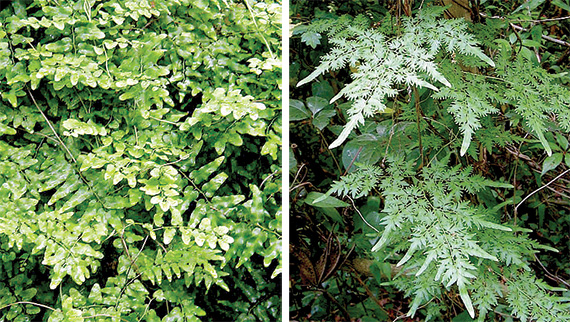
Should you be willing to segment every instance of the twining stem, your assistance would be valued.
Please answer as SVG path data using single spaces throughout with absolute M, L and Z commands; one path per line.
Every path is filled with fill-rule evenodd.
M 140 270 L 134 259 L 132 257 L 128 249 L 128 247 L 124 239 L 124 236 L 122 232 L 120 235 L 120 238 L 122 245 L 129 260 L 134 267 L 136 272 L 139 273 Z
M 209 204 L 211 203 L 210 199 L 206 196 L 204 192 L 200 190 L 196 184 L 183 172 L 181 171 L 178 172 L 183 175 L 194 187 L 205 199 Z
M 351 202 L 354 208 L 361 218 L 365 224 L 371 228 L 378 233 L 380 233 L 380 231 L 373 226 L 366 220 L 362 214 L 358 209 L 355 204 L 353 199 L 349 197 L 348 198 Z
M 325 144 L 326 149 L 327 149 L 331 156 L 340 174 L 342 175 L 342 169 L 339 164 L 331 149 L 327 148 L 329 147 L 329 145 L 326 139 L 321 131 L 319 131 L 319 133 L 321 137 Z
M 541 190 L 545 188 L 569 172 L 570 172 L 570 169 L 567 169 L 556 177 L 541 187 L 537 189 L 528 195 L 520 202 L 519 202 L 515 208 L 515 214 L 517 211 L 519 206 L 532 196 Z
M 351 162 L 344 173 L 343 176 L 346 175 L 351 168 L 356 159 L 361 152 L 363 148 L 363 146 L 361 146 L 351 161 Z
M 319 289 L 319 290 L 325 297 L 325 298 L 331 302 L 335 303 L 336 305 L 340 310 L 342 314 L 345 318 L 346 320 L 344 321 L 349 321 L 351 320 L 350 315 L 346 309 L 325 289 Z
M 249 0 L 244 0 L 245 3 L 252 17 L 252 19 L 256 28 L 258 32 L 261 36 L 266 45 L 272 59 L 274 59 L 274 55 L 268 42 L 263 33 L 261 33 L 254 14 L 248 1 Z
M 358 272 L 353 268 L 350 269 L 354 273 L 353 276 L 365 290 L 368 296 L 377 304 L 379 309 L 384 312 L 387 316 L 390 316 L 389 312 L 385 309 L 383 304 L 382 303 L 374 294 L 366 284 L 359 276 Z
M 42 304 L 33 302 L 25 301 L 18 301 L 20 302 L 16 302 L 8 304 L 4 306 L 0 307 L 0 311 L 6 308 L 16 305 L 27 304 L 36 306 L 40 307 L 54 311 L 56 310 L 55 308 Z
M 541 35 L 541 38 L 558 44 L 564 46 L 570 47 L 570 43 L 559 39 L 557 39 L 547 35 Z M 479 15 L 486 18 L 495 19 L 506 20 L 507 18 L 506 17 L 496 16 L 488 16 L 487 14 L 483 13 L 479 13 Z M 524 31 L 526 32 L 529 30 L 520 26 L 510 23 L 511 27 L 516 30 L 520 31 Z M 535 22 L 543 22 L 552 20 L 556 20 L 554 19 L 546 19 L 542 20 L 524 20 L 528 22 L 530 21 Z M 564 20 L 570 18 L 570 17 L 564 17 L 560 18 L 557 19 L 561 20 Z
M 60 143 L 64 148 L 70 156 L 74 163 L 76 163 L 77 162 L 71 152 L 67 147 L 63 141 L 61 139 L 55 130 L 53 126 L 47 117 L 44 113 L 40 108 L 30 90 L 28 88 L 27 91 L 33 102 L 36 107 L 46 121 L 48 125 Z

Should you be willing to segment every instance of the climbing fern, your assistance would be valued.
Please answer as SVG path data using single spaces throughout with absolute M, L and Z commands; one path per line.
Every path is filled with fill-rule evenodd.
M 567 299 L 553 296 L 551 292 L 565 290 L 551 288 L 531 273 L 531 264 L 539 250 L 557 251 L 530 239 L 530 230 L 519 227 L 516 220 L 505 220 L 502 207 L 515 201 L 506 201 L 498 206 L 480 200 L 515 189 L 515 185 L 485 178 L 470 165 L 475 159 L 484 164 L 485 148 L 504 147 L 533 135 L 547 154 L 552 155 L 552 149 L 546 137 L 552 129 L 570 132 L 570 91 L 559 82 L 560 75 L 548 73 L 528 55 L 519 54 L 506 41 L 486 42 L 491 49 L 485 54 L 463 19 L 442 19 L 441 14 L 446 8 L 426 7 L 420 9 L 415 17 L 400 17 L 396 27 L 391 16 L 376 24 L 363 16 L 344 16 L 317 20 L 299 29 L 301 40 L 315 48 L 325 33 L 331 48 L 321 58 L 320 64 L 296 86 L 300 86 L 321 77 L 327 72 L 350 68 L 351 80 L 330 100 L 331 104 L 343 98 L 350 102 L 338 105 L 340 121 L 346 114 L 346 123 L 341 131 L 331 128 L 338 135 L 329 148 L 334 148 L 351 139 L 342 152 L 343 156 L 360 143 L 360 148 L 347 167 L 348 173 L 333 183 L 327 193 L 355 199 L 377 194 L 382 198 L 383 206 L 371 241 L 370 252 L 380 261 L 395 260 L 397 273 L 392 283 L 412 298 L 408 315 L 412 316 L 427 305 L 428 319 L 437 317 L 437 305 L 432 302 L 451 290 L 456 293 L 471 317 L 481 321 L 501 303 L 507 303 L 512 314 L 522 320 L 570 321 Z M 523 124 L 528 133 L 524 138 L 498 121 L 506 117 L 512 125 Z M 357 162 L 361 151 L 370 162 Z M 390 115 L 391 120 L 379 121 L 381 113 Z M 397 132 L 396 126 L 407 130 Z
M 331 99 L 331 103 L 343 96 L 354 102 L 348 111 L 349 120 L 339 137 L 331 144 L 330 148 L 336 147 L 343 143 L 351 132 L 364 122 L 365 118 L 384 111 L 386 99 L 396 96 L 402 89 L 397 86 L 429 88 L 437 92 L 438 88 L 427 80 L 437 81 L 446 86 L 452 86 L 438 69 L 435 58 L 440 51 L 476 56 L 494 67 L 494 62 L 478 48 L 473 36 L 465 31 L 466 25 L 460 20 L 436 20 L 435 17 L 442 12 L 441 8 L 433 7 L 425 10 L 415 19 L 403 18 L 403 33 L 395 37 L 387 37 L 376 29 L 364 28 L 363 17 L 359 17 L 353 26 L 347 18 L 339 21 L 340 25 L 331 30 L 337 32 L 331 34 L 330 42 L 335 45 L 329 54 L 325 55 L 320 65 L 307 77 L 296 85 L 300 86 L 311 81 L 326 71 L 340 69 L 346 66 L 357 67 L 358 71 L 352 75 L 354 81 L 343 88 L 336 96 Z M 307 32 L 326 31 L 331 28 L 331 23 L 326 21 L 318 22 Z

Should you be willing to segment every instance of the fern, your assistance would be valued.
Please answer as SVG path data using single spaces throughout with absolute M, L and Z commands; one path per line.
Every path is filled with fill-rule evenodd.
M 327 193 L 329 195 L 333 193 L 342 196 L 349 196 L 356 199 L 369 194 L 371 191 L 377 184 L 383 172 L 381 168 L 367 165 L 360 165 L 361 167 L 354 172 L 342 177 L 340 181 L 334 181 L 330 189 Z
M 397 264 L 403 273 L 396 279 L 395 285 L 406 291 L 406 295 L 413 297 L 408 315 L 413 316 L 419 307 L 440 296 L 443 290 L 455 286 L 470 315 L 475 317 L 475 307 L 480 311 L 479 321 L 483 321 L 484 317 L 498 302 L 499 298 L 506 297 L 513 307 L 513 313 L 522 319 L 532 316 L 546 322 L 551 316 L 565 317 L 563 309 L 553 297 L 531 303 L 522 302 L 521 297 L 530 294 L 545 294 L 543 284 L 528 274 L 514 277 L 508 286 L 497 283 L 498 276 L 502 276 L 503 268 L 515 272 L 520 268 L 529 269 L 527 260 L 542 246 L 523 235 L 513 233 L 513 228 L 495 223 L 491 211 L 465 201 L 466 194 L 474 194 L 488 187 L 513 188 L 508 184 L 495 182 L 473 174 L 471 168 L 447 167 L 448 157 L 438 161 L 436 160 L 417 177 L 410 163 L 399 159 L 391 159 L 385 171 L 377 167 L 366 165 L 334 182 L 327 195 L 334 193 L 344 197 L 358 198 L 369 193 L 376 185 L 385 199 L 384 216 L 381 222 L 384 228 L 372 249 L 373 252 L 385 248 L 391 248 L 395 251 L 404 251 Z M 515 284 L 520 279 L 532 284 L 528 293 Z M 539 310 L 554 305 L 555 313 Z M 408 241 L 404 244 L 397 241 Z
M 382 177 L 383 171 L 378 167 L 363 165 L 356 171 L 343 177 L 340 181 L 335 181 L 327 194 L 335 193 L 341 196 L 349 196 L 356 198 L 369 193 L 378 182 L 385 200 L 385 207 L 383 211 L 386 215 L 382 220 L 385 229 L 371 251 L 376 251 L 383 248 L 393 240 L 408 240 L 409 244 L 406 252 L 396 265 L 403 267 L 403 271 L 413 271 L 418 280 L 410 294 L 415 294 L 409 314 L 413 315 L 422 303 L 427 301 L 438 292 L 432 289 L 438 284 L 447 288 L 456 284 L 460 295 L 471 316 L 474 316 L 474 308 L 468 290 L 469 286 L 479 273 L 477 262 L 482 260 L 499 262 L 498 256 L 504 259 L 501 250 L 496 248 L 488 234 L 490 229 L 501 232 L 510 232 L 511 228 L 494 223 L 488 211 L 483 208 L 474 206 L 462 200 L 463 193 L 475 193 L 489 186 L 511 187 L 509 185 L 493 182 L 482 177 L 471 174 L 471 168 L 462 169 L 458 166 L 450 169 L 446 165 L 448 159 L 433 162 L 431 166 L 424 169 L 420 181 L 413 176 L 414 172 L 400 160 L 393 160 L 387 170 L 388 176 Z M 537 245 L 520 243 L 518 245 L 532 250 Z M 507 264 L 521 264 L 522 261 L 507 260 Z M 512 253 L 521 253 L 520 248 Z
M 470 74 L 466 73 L 461 77 L 455 77 L 452 80 L 453 86 L 449 88 L 444 88 L 439 92 L 432 96 L 437 99 L 451 99 L 448 111 L 455 117 L 455 122 L 459 124 L 460 129 L 463 134 L 463 140 L 461 146 L 460 154 L 464 155 L 469 147 L 472 140 L 473 133 L 481 127 L 480 117 L 500 111 L 492 104 L 503 100 L 496 94 L 498 90 L 496 85 L 487 81 L 483 75 Z M 450 75 L 462 75 L 458 66 L 449 65 L 448 71 Z
M 353 102 L 348 111 L 348 122 L 330 148 L 337 147 L 347 139 L 350 133 L 362 125 L 366 119 L 386 110 L 387 100 L 412 87 L 425 88 L 434 90 L 433 99 L 450 99 L 446 109 L 453 115 L 463 136 L 460 152 L 461 156 L 467 152 L 476 131 L 481 128 L 481 117 L 500 112 L 497 105 L 506 104 L 514 107 L 514 112 L 522 117 L 541 143 L 548 154 L 553 154 L 544 135 L 553 119 L 565 130 L 570 130 L 570 91 L 556 83 L 558 75 L 551 75 L 521 55 L 512 60 L 510 47 L 503 46 L 496 60 L 498 65 L 490 77 L 462 70 L 455 60 L 441 59 L 441 54 L 448 53 L 472 66 L 475 62 L 460 57 L 474 57 L 495 68 L 495 63 L 479 48 L 472 34 L 468 33 L 466 23 L 460 19 L 438 19 L 444 8 L 438 7 L 424 8 L 415 18 L 402 17 L 402 31 L 399 35 L 387 36 L 382 29 L 369 28 L 370 22 L 362 15 L 352 20 L 346 16 L 340 18 L 320 20 L 309 26 L 303 31 L 304 35 L 328 33 L 333 47 L 328 54 L 324 55 L 320 64 L 311 74 L 297 84 L 299 86 L 308 83 L 327 71 L 341 69 L 349 66 L 357 69 L 351 76 L 354 81 L 345 86 L 331 101 L 344 97 Z M 437 81 L 444 86 L 436 86 Z
M 528 272 L 514 272 L 508 283 L 508 292 L 507 299 L 513 310 L 513 314 L 521 319 L 521 321 L 526 321 L 531 318 L 536 319 L 537 322 L 558 321 L 570 321 L 570 312 L 567 305 L 562 304 L 563 300 L 559 298 L 554 297 L 547 292 L 547 289 L 553 289 L 543 282 L 537 279 Z
M 428 318 L 437 316 L 439 302 L 434 300 L 452 288 L 457 293 L 473 319 L 478 311 L 480 322 L 501 303 L 508 303 L 513 315 L 522 320 L 555 321 L 570 321 L 568 306 L 548 292 L 561 290 L 550 288 L 530 273 L 530 262 L 542 246 L 525 235 L 528 231 L 511 224 L 500 224 L 495 209 L 476 203 L 478 193 L 490 194 L 489 187 L 515 189 L 511 185 L 490 180 L 475 174 L 470 166 L 463 166 L 463 155 L 477 156 L 474 140 L 490 152 L 494 146 L 525 141 L 516 131 L 508 131 L 506 126 L 497 127 L 498 120 L 511 119 L 514 125 L 521 118 L 530 133 L 537 137 L 548 154 L 552 153 L 544 133 L 551 129 L 570 131 L 570 91 L 558 83 L 561 75 L 551 75 L 524 55 L 515 55 L 510 45 L 495 47 L 493 61 L 479 48 L 465 21 L 440 19 L 443 7 L 425 7 L 414 18 L 402 17 L 400 28 L 390 30 L 386 22 L 375 28 L 365 16 L 322 19 L 304 27 L 302 41 L 312 40 L 315 47 L 323 33 L 327 34 L 332 48 L 321 59 L 320 65 L 296 86 L 311 82 L 326 72 L 350 67 L 352 80 L 331 99 L 331 103 L 341 98 L 351 101 L 347 114 L 347 124 L 329 148 L 340 146 L 354 130 L 366 123 L 367 132 L 380 122 L 371 119 L 378 113 L 393 111 L 392 124 L 410 124 L 415 133 L 391 133 L 384 154 L 388 167 L 382 169 L 373 165 L 359 165 L 359 169 L 335 181 L 327 193 L 356 199 L 376 192 L 381 195 L 384 207 L 381 216 L 379 233 L 372 242 L 371 251 L 396 263 L 400 270 L 393 283 L 412 298 L 408 315 L 412 316 L 425 305 Z M 397 152 L 389 149 L 393 139 L 415 142 Z M 501 41 L 485 43 L 490 46 L 502 45 Z M 456 157 L 454 166 L 448 166 L 451 156 Z M 463 137 L 460 145 L 455 139 L 459 134 Z
M 447 110 L 453 115 L 464 137 L 461 147 L 461 155 L 465 154 L 471 143 L 473 134 L 481 127 L 481 118 L 490 114 L 499 113 L 498 105 L 510 105 L 514 107 L 513 111 L 522 118 L 537 137 L 548 154 L 552 154 L 551 148 L 547 142 L 544 133 L 550 128 L 555 115 L 558 124 L 566 131 L 570 130 L 570 91 L 557 83 L 557 75 L 548 74 L 544 69 L 534 65 L 530 60 L 520 55 L 511 61 L 511 49 L 504 49 L 497 58 L 497 67 L 493 76 L 488 76 L 463 72 L 449 62 L 444 63 L 442 72 L 450 81 L 451 87 L 441 89 L 438 93 L 434 93 L 433 97 L 437 99 L 450 99 Z
M 351 77 L 355 80 L 343 88 L 336 96 L 331 99 L 331 103 L 344 96 L 354 102 L 348 111 L 349 119 L 339 137 L 329 147 L 336 147 L 343 143 L 351 132 L 364 123 L 364 119 L 386 110 L 385 99 L 396 96 L 403 88 L 416 87 L 428 88 L 438 92 L 438 88 L 431 82 L 438 82 L 449 87 L 453 85 L 441 74 L 435 61 L 437 54 L 441 51 L 475 56 L 493 66 L 494 62 L 478 48 L 473 36 L 466 32 L 467 25 L 461 20 L 439 20 L 435 18 L 443 12 L 443 8 L 431 7 L 424 10 L 415 18 L 403 18 L 403 33 L 399 36 L 388 38 L 379 30 L 364 27 L 363 18 L 357 18 L 356 23 L 350 26 L 346 17 L 341 21 L 339 26 L 333 28 L 330 21 L 323 21 L 316 25 L 312 31 L 310 25 L 306 32 L 327 31 L 331 32 L 330 41 L 334 46 L 329 53 L 323 56 L 321 63 L 311 74 L 296 85 L 300 86 L 313 80 L 329 70 L 337 70 L 347 66 L 359 68 Z
M 504 50 L 503 59 L 500 60 L 496 71 L 498 76 L 503 79 L 505 83 L 504 96 L 505 100 L 515 107 L 514 111 L 518 114 L 523 117 L 527 124 L 538 138 L 549 156 L 553 153 L 543 133 L 550 127 L 554 115 L 558 123 L 565 131 L 570 131 L 570 91 L 557 83 L 557 75 L 553 75 L 549 74 L 539 66 L 535 66 L 529 59 L 519 55 L 514 61 L 507 60 L 505 55 L 510 55 L 510 51 Z

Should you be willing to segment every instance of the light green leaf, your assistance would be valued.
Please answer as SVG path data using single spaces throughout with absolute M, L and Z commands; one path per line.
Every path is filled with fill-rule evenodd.
M 92 193 L 87 186 L 82 186 L 62 207 L 59 211 L 64 212 L 75 207 L 80 204 L 88 198 L 92 196 Z
M 396 265 L 398 267 L 399 267 L 405 264 L 414 254 L 416 250 L 415 244 L 412 244 L 412 245 L 408 250 L 405 255 Z
M 58 188 L 58 189 L 52 196 L 48 202 L 48 205 L 51 205 L 75 191 L 79 188 L 82 183 L 77 176 L 73 175 L 68 178 L 66 182 Z
M 6 134 L 10 135 L 14 135 L 18 132 L 16 130 L 2 123 L 0 123 L 0 136 Z
M 346 207 L 350 206 L 349 204 L 329 195 L 317 192 L 310 192 L 305 199 L 305 203 L 306 203 L 312 206 L 319 207 Z
M 221 156 L 219 157 L 213 161 L 201 167 L 200 169 L 192 171 L 190 174 L 190 178 L 193 179 L 195 184 L 199 184 L 200 183 L 209 177 L 222 163 L 225 159 L 225 156 Z
M 174 228 L 166 228 L 164 232 L 164 242 L 167 246 L 171 242 L 175 235 L 176 231 Z
M 301 41 L 305 42 L 306 44 L 310 46 L 314 49 L 318 45 L 320 44 L 321 35 L 316 32 L 308 31 L 303 33 L 301 37 Z
M 467 311 L 468 311 L 471 318 L 475 318 L 475 314 L 471 299 L 467 290 L 466 286 L 463 284 L 459 285 L 458 285 L 460 296 L 462 300 L 466 307 Z
M 190 243 L 192 234 L 190 229 L 183 227 L 181 227 L 180 230 L 181 237 L 184 244 L 187 245 Z
M 328 107 L 329 105 L 328 101 L 325 99 L 321 97 L 316 96 L 312 96 L 308 98 L 307 99 L 307 105 L 313 116 L 314 116 L 322 110 Z M 291 106 L 291 101 L 290 104 Z

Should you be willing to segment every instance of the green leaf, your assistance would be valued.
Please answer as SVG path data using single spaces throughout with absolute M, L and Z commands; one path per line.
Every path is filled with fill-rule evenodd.
M 321 82 L 316 82 L 312 84 L 312 94 L 319 97 L 323 98 L 327 101 L 327 105 L 328 105 L 328 101 L 333 97 L 334 97 L 334 91 L 332 87 L 329 83 L 330 82 L 323 81 Z
M 536 134 L 539 139 L 539 140 L 547 153 L 548 157 L 552 156 L 552 151 L 550 145 L 542 132 L 537 132 Z
M 301 41 L 305 42 L 306 44 L 310 46 L 314 49 L 318 45 L 320 44 L 321 35 L 319 34 L 320 33 L 307 31 L 303 33 L 301 37 Z
M 297 162 L 295 156 L 291 147 L 289 147 L 289 151 L 288 155 L 289 159 L 289 171 L 292 172 L 296 170 L 297 168 Z
M 553 0 L 552 3 L 554 5 L 559 7 L 568 12 L 570 12 L 570 5 L 566 3 L 562 2 L 562 0 Z
M 219 173 L 213 178 L 208 182 L 202 186 L 202 191 L 204 191 L 207 197 L 212 197 L 214 194 L 222 185 L 227 179 L 228 175 L 222 172 L 223 173 Z
M 370 164 L 371 165 L 376 164 L 381 158 L 386 149 L 386 147 L 381 144 L 378 137 L 372 134 L 365 134 L 359 136 L 345 144 L 342 153 L 342 160 L 345 170 L 352 164 L 354 169 L 354 163 Z
M 289 113 L 289 120 L 292 121 L 297 121 L 307 119 L 311 117 L 311 112 L 307 109 L 302 101 L 291 99 L 289 103 L 290 103 L 289 108 L 290 106 Z
M 37 289 L 35 288 L 28 288 L 20 293 L 21 298 L 25 300 L 31 300 L 37 293 Z
M 482 220 L 478 222 L 484 227 L 510 232 L 512 229 L 508 227 L 497 224 L 487 221 Z
M 414 254 L 416 250 L 417 249 L 413 246 L 415 245 L 413 243 L 412 245 L 408 250 L 405 255 L 396 265 L 398 267 L 399 267 L 406 263 Z
M 555 153 L 545 159 L 542 166 L 541 176 L 545 174 L 547 172 L 556 168 L 562 162 L 563 158 L 564 157 L 562 153 Z
M 175 235 L 176 231 L 174 228 L 166 228 L 164 232 L 164 242 L 167 246 L 171 242 Z
M 461 156 L 464 156 L 468 149 L 470 145 L 472 137 L 472 131 L 470 130 L 466 130 L 464 133 L 464 134 L 461 146 L 460 153 Z
M 429 252 L 424 262 L 420 268 L 416 273 L 415 276 L 420 276 L 428 267 L 431 262 L 436 259 L 436 252 Z
M 64 212 L 73 208 L 85 201 L 88 198 L 92 196 L 92 193 L 88 187 L 84 186 L 82 186 L 58 211 L 60 212 Z
M 519 11 L 524 10 L 528 10 L 529 12 L 535 9 L 545 1 L 546 0 L 530 0 L 521 5 L 516 9 L 512 12 L 513 14 Z
M 556 139 L 558 143 L 558 144 L 562 150 L 567 150 L 569 145 L 568 139 L 563 135 L 557 132 L 556 135 Z
M 200 183 L 209 177 L 222 163 L 225 159 L 225 156 L 221 156 L 209 163 L 200 168 L 200 169 L 192 171 L 190 174 L 190 178 L 193 179 L 195 184 L 199 184 Z
M 471 318 L 468 311 L 463 311 L 463 312 L 454 317 L 451 321 L 452 322 L 473 322 L 478 321 L 473 318 Z
M 321 97 L 316 96 L 312 96 L 308 98 L 307 99 L 307 105 L 313 116 L 314 116 L 322 110 L 328 107 L 329 105 L 328 101 L 325 99 Z
M 346 207 L 350 206 L 349 204 L 329 195 L 317 192 L 310 192 L 305 199 L 305 203 L 306 203 L 312 206 L 319 207 Z
M 14 135 L 18 132 L 16 130 L 0 122 L 0 135 L 8 134 L 9 135 Z
M 320 130 L 322 130 L 327 126 L 329 125 L 330 121 L 331 118 L 336 115 L 336 111 L 333 109 L 324 109 L 326 110 L 322 110 L 312 119 L 312 124 Z
M 468 311 L 471 318 L 475 318 L 475 314 L 471 299 L 465 285 L 458 285 L 459 289 L 460 296 L 462 300 L 466 307 L 467 311 Z
M 66 182 L 58 188 L 58 190 L 54 193 L 50 199 L 47 204 L 50 205 L 54 204 L 58 200 L 67 196 L 78 189 L 82 183 L 77 176 L 73 175 L 69 176 Z
M 321 212 L 336 222 L 344 225 L 344 222 L 342 217 L 339 212 L 339 211 L 332 207 L 318 207 L 319 211 Z
M 511 184 L 506 182 L 501 182 L 489 180 L 485 180 L 485 185 L 489 187 L 502 188 L 508 189 L 512 189 L 515 187 Z

